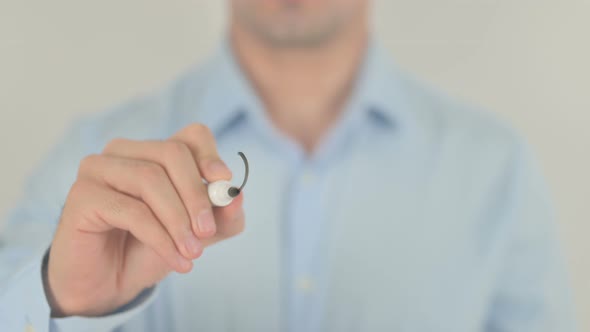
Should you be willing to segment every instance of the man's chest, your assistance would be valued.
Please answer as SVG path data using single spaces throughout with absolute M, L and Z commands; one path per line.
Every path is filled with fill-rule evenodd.
M 480 244 L 475 209 L 455 189 L 445 193 L 441 188 L 432 188 L 434 180 L 410 165 L 394 165 L 394 161 L 353 160 L 323 172 L 304 167 L 288 167 L 281 159 L 265 159 L 264 152 L 250 149 L 249 155 L 252 171 L 249 186 L 245 191 L 246 231 L 236 238 L 208 249 L 189 276 L 173 276 L 171 284 L 175 321 L 189 323 L 197 318 L 212 330 L 231 330 L 231 326 L 241 326 L 240 330 L 273 331 L 280 329 L 287 309 L 285 294 L 290 287 L 284 285 L 293 280 L 291 259 L 299 259 L 304 267 L 306 257 L 321 265 L 314 270 L 325 282 L 318 283 L 322 297 L 309 296 L 310 301 L 321 300 L 323 326 L 325 331 L 394 329 L 399 330 L 477 330 L 485 316 L 491 292 L 496 259 L 489 250 Z

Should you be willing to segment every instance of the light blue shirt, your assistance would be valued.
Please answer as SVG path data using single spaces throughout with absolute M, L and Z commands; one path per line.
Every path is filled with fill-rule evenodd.
M 509 331 L 570 331 L 574 329 L 569 291 L 557 242 L 549 199 L 538 171 L 522 138 L 488 114 L 465 106 L 417 82 L 391 64 L 386 53 L 371 44 L 353 92 L 337 124 L 325 136 L 315 154 L 307 157 L 300 145 L 275 129 L 226 45 L 206 65 L 190 71 L 161 90 L 133 100 L 112 111 L 79 120 L 30 179 L 24 198 L 8 219 L 6 228 L 1 232 L 0 279 L 0 331 L 118 331 Z M 68 191 L 75 178 L 80 158 L 100 151 L 111 138 L 164 139 L 194 121 L 208 125 L 215 134 L 221 154 L 241 181 L 242 164 L 235 152 L 244 150 L 251 163 L 251 176 L 245 192 L 246 229 L 242 235 L 208 248 L 188 275 L 173 274 L 123 308 L 103 317 L 73 317 L 52 319 L 42 286 L 41 265 L 43 254 L 49 244 Z

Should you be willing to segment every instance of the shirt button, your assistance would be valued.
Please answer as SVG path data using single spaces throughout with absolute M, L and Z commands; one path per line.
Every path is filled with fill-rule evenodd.
M 35 332 L 35 330 L 31 324 L 26 324 L 25 329 L 24 331 L 27 332 Z
M 297 289 L 301 292 L 308 293 L 312 291 L 313 291 L 314 285 L 313 281 L 311 278 L 307 277 L 302 277 L 297 280 Z

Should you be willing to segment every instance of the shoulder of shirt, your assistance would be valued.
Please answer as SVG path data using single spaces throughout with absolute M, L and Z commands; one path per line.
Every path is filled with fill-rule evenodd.
M 162 139 L 170 135 L 174 125 L 174 113 L 179 112 L 181 108 L 187 108 L 194 101 L 199 100 L 204 91 L 211 72 L 209 67 L 204 66 L 194 66 L 171 81 L 149 92 L 130 98 L 114 107 L 92 114 L 83 116 L 77 121 L 77 125 L 90 132 L 85 135 L 92 135 L 92 140 L 98 141 L 98 144 L 103 144 L 112 139 L 122 137 L 133 139 Z
M 484 154 L 491 155 L 495 154 L 499 158 L 507 158 L 527 146 L 526 141 L 521 134 L 506 121 L 490 111 L 469 104 L 456 99 L 441 91 L 420 81 L 408 74 L 400 73 L 398 78 L 400 82 L 399 87 L 404 98 L 405 111 L 410 112 L 413 120 L 413 126 L 428 143 L 447 149 L 466 158 L 476 158 Z

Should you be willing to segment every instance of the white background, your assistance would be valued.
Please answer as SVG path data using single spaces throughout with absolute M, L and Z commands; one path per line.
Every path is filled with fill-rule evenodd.
M 581 330 L 590 332 L 590 240 L 590 132 L 588 128 L 590 105 L 588 90 L 590 86 L 590 2 L 582 0 L 537 1 L 517 0 L 431 0 L 393 1 L 380 0 L 375 5 L 375 32 L 400 65 L 452 95 L 492 110 L 509 121 L 527 136 L 541 160 L 556 200 L 560 218 L 560 231 L 573 284 Z M 151 0 L 97 1 L 56 0 L 50 1 L 0 0 L 0 214 L 4 214 L 20 195 L 23 180 L 74 117 L 87 112 L 99 111 L 123 100 L 154 88 L 171 79 L 185 68 L 207 56 L 223 34 L 226 1 L 184 0 L 155 1 Z

